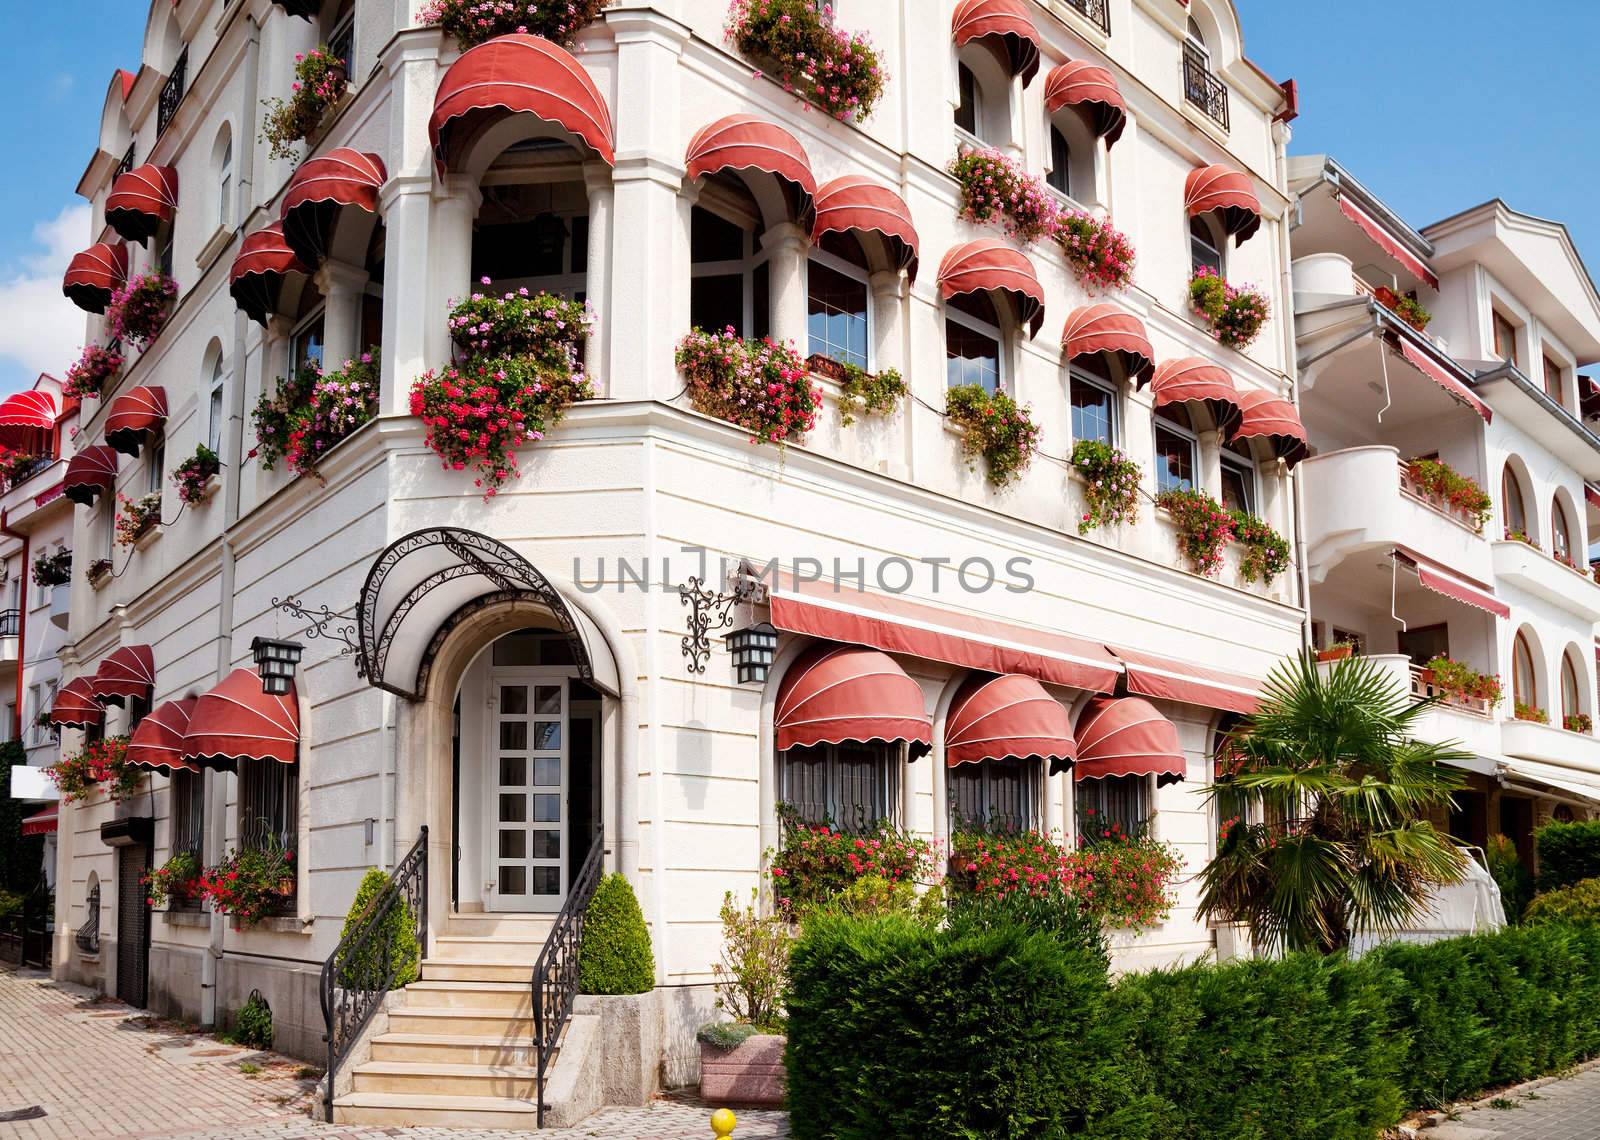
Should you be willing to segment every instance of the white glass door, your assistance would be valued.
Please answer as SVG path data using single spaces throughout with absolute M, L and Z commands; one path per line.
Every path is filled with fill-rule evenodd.
M 487 909 L 497 911 L 557 911 L 564 901 L 566 876 L 565 826 L 568 809 L 567 677 L 549 671 L 495 669 L 491 674 L 492 696 L 489 708 L 487 784 L 489 795 L 486 863 L 492 883 L 486 899 Z

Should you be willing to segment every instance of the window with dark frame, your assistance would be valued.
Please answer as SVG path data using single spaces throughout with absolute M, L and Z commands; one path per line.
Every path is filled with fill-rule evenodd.
M 1546 394 L 1558 404 L 1564 404 L 1563 395 L 1563 370 L 1560 364 L 1547 354 L 1543 357 L 1544 385 Z
M 1108 776 L 1080 780 L 1075 783 L 1079 836 L 1080 843 L 1092 843 L 1108 839 L 1118 828 L 1126 836 L 1137 837 L 1143 834 L 1151 815 L 1149 778 L 1144 776 Z
M 959 764 L 948 771 L 950 821 L 952 830 L 963 828 L 1004 833 L 1013 833 L 1036 827 L 1038 822 L 1038 790 L 1040 762 L 1036 760 L 992 759 L 979 762 Z
M 171 811 L 171 830 L 170 849 L 173 854 L 188 853 L 203 863 L 205 792 L 203 773 L 184 769 L 177 769 L 172 772 L 169 788 Z M 199 900 L 174 896 L 171 905 L 183 909 L 199 909 Z
M 238 762 L 238 830 L 240 848 L 259 851 L 280 850 L 298 853 L 299 764 L 284 764 L 278 760 L 241 758 Z
M 904 747 L 900 743 L 875 742 L 849 742 L 790 748 L 781 754 L 781 801 L 798 822 L 815 825 L 829 824 L 847 833 L 869 832 L 885 821 L 893 822 L 897 813 L 895 804 L 896 778 Z
M 1191 272 L 1206 268 L 1219 277 L 1223 275 L 1223 242 L 1219 235 L 1212 218 L 1207 213 L 1191 217 L 1189 224 L 1191 256 Z
M 1516 341 L 1516 327 L 1505 317 L 1497 311 L 1492 314 L 1493 340 L 1493 349 L 1496 355 L 1505 362 L 1517 366 Z
M 980 95 L 975 73 L 966 65 L 958 62 L 958 102 L 954 116 L 955 125 L 961 130 L 975 137 L 979 135 L 978 126 L 980 118 Z
M 1154 451 L 1156 463 L 1156 479 L 1158 491 L 1191 490 L 1195 485 L 1195 466 L 1196 444 L 1188 414 L 1182 406 L 1174 404 L 1157 409 L 1154 419 Z
M 1448 623 L 1441 623 L 1433 625 L 1412 627 L 1397 633 L 1397 647 L 1399 652 L 1410 659 L 1413 665 L 1420 666 L 1437 656 L 1449 657 Z
M 1513 691 L 1514 701 L 1518 704 L 1534 707 L 1538 706 L 1537 680 L 1531 648 L 1524 634 L 1519 632 L 1514 636 L 1513 649 Z
M 1070 168 L 1071 158 L 1071 149 L 1068 140 L 1059 128 L 1052 124 L 1050 131 L 1051 166 L 1047 178 L 1047 184 L 1063 195 L 1072 197 Z
M 770 291 L 766 253 L 756 250 L 754 232 L 698 205 L 691 212 L 691 261 L 690 306 L 691 326 L 717 334 L 732 326 L 741 337 L 758 338 L 768 335 L 770 328 Z

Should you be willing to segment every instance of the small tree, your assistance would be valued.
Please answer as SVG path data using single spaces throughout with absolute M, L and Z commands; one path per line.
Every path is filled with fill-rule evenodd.
M 403 895 L 390 903 L 368 938 L 342 951 L 338 964 L 338 983 L 344 989 L 369 991 L 403 988 L 420 976 L 420 954 L 415 917 Z M 341 932 L 341 939 L 369 922 L 390 882 L 390 875 L 376 868 L 370 868 L 365 874 L 350 908 Z
M 1354 934 L 1398 929 L 1421 915 L 1437 886 L 1461 881 L 1466 863 L 1461 852 L 1423 817 L 1447 806 L 1464 781 L 1449 761 L 1466 758 L 1457 747 L 1416 741 L 1411 733 L 1433 700 L 1411 700 L 1369 658 L 1355 657 L 1332 663 L 1324 675 L 1309 653 L 1275 667 L 1266 684 L 1259 711 L 1236 727 L 1228 744 L 1237 763 L 1206 792 L 1260 810 L 1264 823 L 1233 822 L 1221 836 L 1216 857 L 1200 873 L 1202 918 L 1248 924 L 1258 947 L 1331 953 L 1348 947 Z
M 782 1032 L 784 1020 L 780 1005 L 787 980 L 792 939 L 789 925 L 778 916 L 762 916 L 757 908 L 757 896 L 753 890 L 751 903 L 741 908 L 735 904 L 733 892 L 726 893 L 720 913 L 724 942 L 722 958 L 711 967 L 716 978 L 717 1006 L 739 1022 L 753 1025 L 763 1032 Z
M 602 878 L 587 909 L 579 955 L 579 986 L 582 993 L 594 995 L 622 995 L 646 993 L 654 988 L 654 961 L 650 938 L 639 903 L 628 880 L 618 872 Z

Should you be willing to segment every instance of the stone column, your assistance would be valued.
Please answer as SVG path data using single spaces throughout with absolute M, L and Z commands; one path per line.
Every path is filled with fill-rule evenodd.
M 763 248 L 769 251 L 769 271 L 771 306 L 771 333 L 774 341 L 792 341 L 803 359 L 809 354 L 807 324 L 806 259 L 810 244 L 809 236 L 801 226 L 790 221 L 767 228 L 762 237 Z
M 585 354 L 584 366 L 597 393 L 603 395 L 610 391 L 609 340 L 614 314 L 610 292 L 610 274 L 613 251 L 612 235 L 614 208 L 614 192 L 611 168 L 603 162 L 591 161 L 584 164 L 584 175 L 589 204 L 586 297 L 595 320 Z
M 904 338 L 904 313 L 908 293 L 907 280 L 900 271 L 878 271 L 869 276 L 869 284 L 873 318 L 872 369 L 879 372 L 894 369 L 905 375 L 906 370 Z
M 1197 463 L 1196 480 L 1199 488 L 1220 501 L 1222 489 L 1221 464 L 1221 440 L 1220 433 L 1214 430 L 1198 432 Z
M 450 360 L 450 337 L 444 318 L 453 303 L 465 298 L 481 285 L 472 276 L 473 225 L 482 201 L 482 195 L 474 177 L 457 174 L 444 178 L 443 193 L 434 200 L 430 229 L 431 271 L 427 280 L 428 305 L 427 324 L 422 335 L 428 367 L 442 366 Z
M 314 280 L 325 299 L 324 322 L 324 371 L 339 369 L 346 360 L 353 358 L 366 346 L 359 344 L 362 300 L 369 275 L 364 268 L 329 259 L 323 263 Z

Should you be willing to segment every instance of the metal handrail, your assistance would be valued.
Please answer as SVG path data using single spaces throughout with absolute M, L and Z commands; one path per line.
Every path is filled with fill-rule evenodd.
M 603 864 L 603 828 L 597 828 L 590 850 L 570 889 L 535 964 L 531 984 L 535 1045 L 537 1052 L 537 1126 L 543 1129 L 546 1115 L 545 1086 L 548 1067 L 571 1013 L 578 986 L 578 960 L 587 909 L 598 885 Z
M 1228 92 L 1226 86 L 1210 69 L 1209 59 L 1186 42 L 1184 48 L 1183 65 L 1184 92 L 1187 100 L 1202 110 L 1225 130 L 1230 130 Z
M 100 943 L 100 887 L 98 883 L 89 890 L 86 902 L 88 914 L 84 923 L 75 933 L 75 942 L 79 950 L 86 954 L 98 953 Z
M 1108 37 L 1111 33 L 1109 7 L 1107 0 L 1066 0 L 1067 4 L 1098 27 Z
M 423 826 L 414 845 L 392 872 L 382 892 L 372 900 L 356 928 L 346 933 L 321 967 L 320 994 L 327 1048 L 325 1111 L 327 1122 L 333 1121 L 334 1086 L 336 1073 L 393 987 L 402 963 L 390 953 L 391 945 L 381 932 L 397 906 L 409 909 L 415 920 L 419 961 L 427 956 L 428 920 L 428 828 Z
M 157 114 L 157 136 L 165 132 L 185 94 L 187 59 L 187 47 L 180 54 L 160 93 Z

